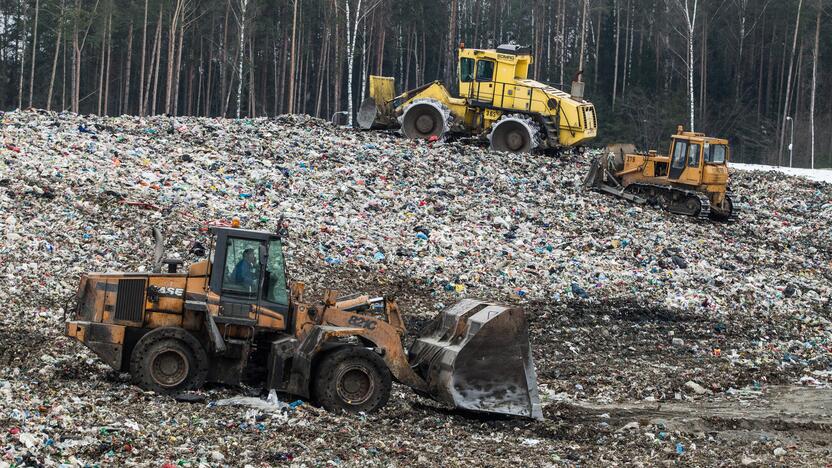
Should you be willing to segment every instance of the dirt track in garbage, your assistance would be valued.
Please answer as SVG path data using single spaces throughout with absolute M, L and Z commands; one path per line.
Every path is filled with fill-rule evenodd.
M 257 465 L 272 465 L 296 461 L 314 465 L 339 464 L 489 465 L 618 464 L 770 465 L 778 462 L 822 467 L 832 460 L 829 432 L 832 427 L 832 390 L 784 385 L 806 370 L 785 371 L 773 367 L 743 368 L 711 354 L 707 358 L 697 351 L 721 346 L 725 351 L 753 346 L 749 337 L 760 331 L 743 328 L 741 324 L 713 322 L 708 318 L 620 302 L 596 303 L 577 302 L 557 307 L 528 303 L 532 342 L 544 407 L 545 421 L 531 421 L 464 414 L 444 408 L 397 385 L 389 405 L 378 414 L 364 416 L 336 415 L 305 405 L 279 426 L 268 415 L 250 416 L 245 408 L 215 407 L 205 403 L 248 391 L 221 387 L 207 390 L 202 403 L 181 403 L 138 390 L 79 345 L 61 337 L 60 320 L 53 320 L 53 327 L 38 329 L 19 323 L 0 330 L 0 368 L 11 369 L 1 379 L 23 382 L 28 393 L 18 396 L 18 407 L 53 412 L 58 400 L 80 430 L 62 440 L 78 460 L 122 464 L 137 460 L 160 464 L 166 461 L 210 459 L 213 453 L 245 461 Z M 394 280 L 332 268 L 332 285 L 343 291 L 359 289 L 379 293 L 397 292 L 413 334 L 431 316 L 435 302 L 451 300 L 407 285 L 405 279 Z M 695 381 L 712 394 L 698 395 L 684 387 L 687 381 Z M 22 425 L 7 414 L 0 414 L 0 428 Z M 788 333 L 790 324 L 771 325 L 770 333 Z M 128 420 L 141 428 L 138 432 L 123 427 Z M 685 344 L 673 347 L 671 336 L 682 339 Z

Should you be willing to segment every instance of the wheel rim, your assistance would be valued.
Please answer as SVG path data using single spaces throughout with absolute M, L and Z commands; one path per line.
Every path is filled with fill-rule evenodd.
M 153 359 L 151 365 L 151 375 L 154 381 L 159 385 L 167 388 L 174 387 L 180 384 L 187 378 L 189 371 L 189 363 L 187 358 L 182 351 L 175 349 L 165 349 L 158 353 Z
M 375 388 L 375 384 L 367 369 L 362 366 L 355 365 L 342 369 L 339 373 L 336 379 L 336 387 L 339 397 L 344 401 L 353 405 L 359 405 L 364 403 L 369 400 L 373 393 Z
M 427 139 L 433 136 L 441 137 L 444 132 L 444 123 L 442 113 L 435 107 L 431 105 L 422 103 L 414 105 L 405 112 L 402 123 L 402 131 L 408 138 Z
M 506 139 L 506 146 L 512 151 L 517 151 L 521 149 L 524 145 L 524 139 L 522 134 L 518 131 L 512 131 L 507 134 Z
M 501 121 L 494 129 L 491 135 L 491 149 L 495 151 L 503 151 L 516 153 L 532 151 L 532 137 L 529 133 L 529 131 L 524 125 L 519 122 L 513 121 Z
M 427 114 L 422 114 L 416 119 L 415 126 L 418 131 L 423 134 L 428 134 L 432 132 L 435 126 L 435 122 L 431 116 Z

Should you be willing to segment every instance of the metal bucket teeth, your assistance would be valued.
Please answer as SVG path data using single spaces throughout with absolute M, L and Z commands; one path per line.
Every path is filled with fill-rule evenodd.
M 448 308 L 429 325 L 410 350 L 410 361 L 416 372 L 426 380 L 430 397 L 461 409 L 542 419 L 535 368 L 532 359 L 527 320 L 522 310 L 479 300 L 466 299 Z

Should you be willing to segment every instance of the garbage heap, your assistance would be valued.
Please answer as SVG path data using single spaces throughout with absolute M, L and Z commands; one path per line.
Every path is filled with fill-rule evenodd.
M 512 155 L 460 143 L 409 141 L 391 133 L 352 131 L 306 116 L 237 120 L 176 117 L 101 117 L 30 111 L 0 114 L 0 421 L 19 428 L 10 436 L 12 464 L 28 450 L 45 450 L 46 436 L 21 443 L 20 422 L 33 417 L 31 405 L 15 405 L 33 377 L 60 386 L 79 373 L 93 380 L 107 369 L 71 342 L 59 339 L 65 305 L 82 271 L 143 271 L 152 259 L 152 226 L 160 226 L 167 239 L 167 256 L 193 260 L 187 252 L 195 240 L 207 244 L 206 225 L 227 223 L 236 215 L 245 228 L 275 231 L 281 218 L 288 223 L 287 258 L 291 277 L 318 289 L 331 286 L 356 291 L 379 285 L 428 297 L 404 312 L 424 317 L 463 296 L 524 303 L 531 316 L 541 316 L 532 323 L 540 379 L 554 381 L 555 361 L 579 354 L 562 337 L 571 330 L 565 323 L 555 336 L 547 336 L 548 321 L 579 303 L 599 310 L 611 304 L 641 304 L 724 323 L 789 324 L 781 336 L 748 337 L 747 368 L 755 368 L 760 357 L 787 354 L 803 362 L 828 358 L 832 326 L 832 185 L 770 172 L 733 171 L 731 187 L 740 200 L 740 222 L 727 224 L 692 219 L 580 189 L 591 155 Z M 110 377 L 136 409 L 150 404 L 140 391 Z M 120 396 L 105 391 L 94 398 L 117 407 Z M 80 435 L 71 427 L 59 429 L 100 443 L 105 433 Z M 155 448 L 147 463 L 169 456 Z M 555 358 L 549 345 L 570 346 Z M 319 417 L 337 431 L 344 423 Z M 84 460 L 102 459 L 87 447 Z M 50 411 L 46 396 L 33 400 Z M 593 355 L 589 359 L 611 362 L 609 356 Z M 97 406 L 87 398 L 81 410 Z M 831 380 L 829 372 L 811 379 Z M 179 411 L 166 402 L 163 411 Z M 121 461 L 132 459 L 117 450 Z

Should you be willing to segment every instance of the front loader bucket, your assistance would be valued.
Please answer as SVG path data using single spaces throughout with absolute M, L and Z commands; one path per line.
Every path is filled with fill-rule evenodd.
M 427 383 L 427 392 L 433 399 L 462 409 L 542 419 L 535 368 L 532 359 L 527 320 L 522 310 L 478 300 L 466 299 L 448 308 L 430 324 L 410 349 L 410 362 L 414 369 Z
M 357 113 L 357 121 L 359 128 L 366 130 L 375 129 L 382 129 L 395 127 L 397 123 L 394 113 L 394 107 L 392 103 L 395 95 L 395 78 L 370 75 L 369 80 L 369 96 L 361 103 Z

